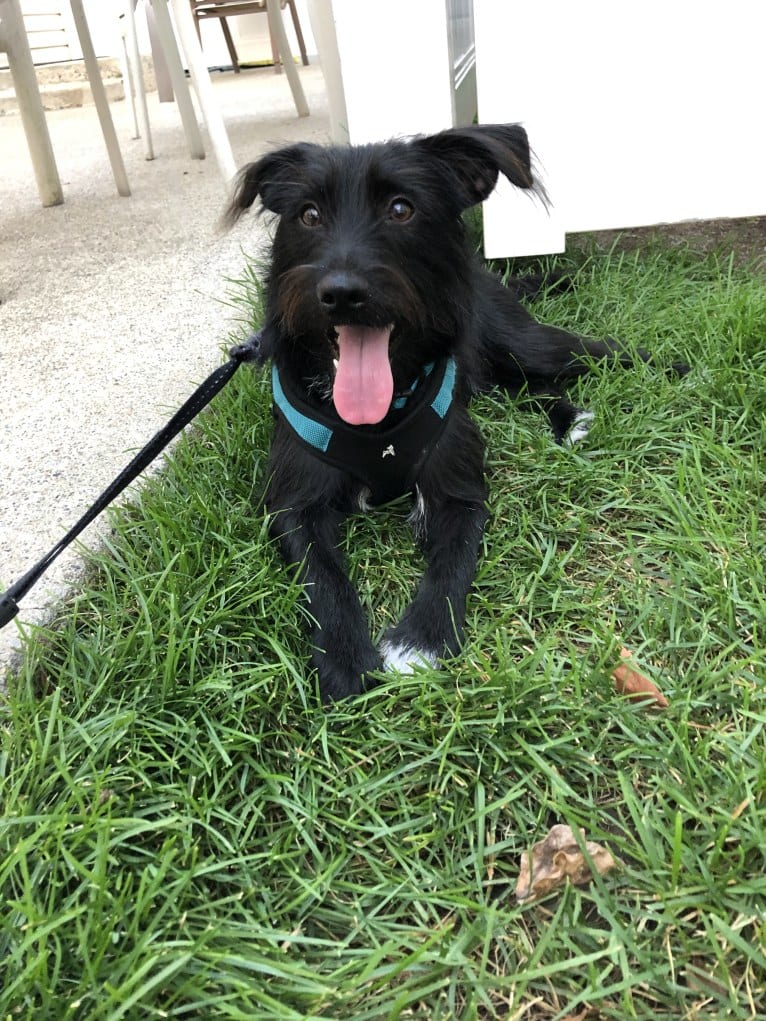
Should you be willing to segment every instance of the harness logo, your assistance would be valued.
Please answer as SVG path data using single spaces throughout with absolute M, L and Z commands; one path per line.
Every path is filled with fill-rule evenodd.
M 384 459 L 388 456 L 395 456 L 395 451 L 394 447 L 391 443 L 388 447 L 383 450 L 382 455 L 382 459 Z

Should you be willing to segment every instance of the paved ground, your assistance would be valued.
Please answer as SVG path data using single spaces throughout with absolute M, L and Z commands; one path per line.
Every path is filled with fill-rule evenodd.
M 117 196 L 93 106 L 49 113 L 48 121 L 65 193 L 65 204 L 41 209 L 19 117 L 0 117 L 0 374 L 0 591 L 18 578 L 56 542 L 201 379 L 221 361 L 221 348 L 234 324 L 235 312 L 224 303 L 230 278 L 239 275 L 246 254 L 256 253 L 263 242 L 263 229 L 249 218 L 228 235 L 217 232 L 217 221 L 227 196 L 213 156 L 201 162 L 189 158 L 175 104 L 160 104 L 150 95 L 150 115 L 157 159 L 146 162 L 141 141 L 132 140 L 129 111 L 125 102 L 111 105 L 133 193 L 128 199 Z M 267 69 L 217 76 L 215 82 L 237 161 L 243 164 L 271 146 L 300 139 L 326 141 L 328 129 L 324 84 L 318 67 L 300 70 L 312 114 L 308 119 L 297 119 L 286 78 Z M 40 621 L 77 572 L 77 554 L 66 554 L 23 601 L 20 621 Z M 19 631 L 13 623 L 0 633 L 0 669 L 12 661 Z M 104 522 L 92 525 L 81 541 L 94 543 Z

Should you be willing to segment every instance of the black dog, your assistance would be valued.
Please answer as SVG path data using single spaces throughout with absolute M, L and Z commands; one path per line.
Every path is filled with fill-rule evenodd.
M 509 289 L 480 265 L 468 243 L 460 214 L 489 196 L 500 172 L 521 189 L 536 189 L 526 132 L 519 126 L 482 125 L 404 141 L 356 147 L 327 147 L 300 143 L 273 153 L 242 169 L 228 214 L 233 223 L 259 196 L 264 208 L 278 215 L 267 287 L 263 353 L 272 360 L 276 426 L 270 457 L 267 503 L 285 560 L 300 567 L 316 624 L 312 645 L 323 700 L 334 700 L 362 690 L 380 667 L 404 670 L 457 651 L 486 515 L 483 438 L 467 412 L 470 396 L 496 386 L 537 396 L 548 412 L 556 440 L 581 437 L 588 417 L 567 401 L 559 387 L 589 369 L 586 360 L 610 357 L 629 364 L 614 342 L 587 340 L 534 320 Z M 412 603 L 376 649 L 338 548 L 340 523 L 350 513 L 409 492 L 414 495 L 413 523 L 427 559 L 427 569 Z

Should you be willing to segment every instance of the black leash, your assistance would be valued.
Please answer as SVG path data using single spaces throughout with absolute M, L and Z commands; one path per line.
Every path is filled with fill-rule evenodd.
M 229 381 L 242 363 L 260 361 L 260 333 L 251 334 L 244 344 L 233 347 L 230 351 L 230 360 L 213 372 L 194 392 L 166 424 L 135 456 L 81 518 L 51 550 L 28 572 L 0 596 L 0 629 L 9 623 L 19 612 L 18 602 L 29 590 L 70 543 L 107 507 L 209 403 Z

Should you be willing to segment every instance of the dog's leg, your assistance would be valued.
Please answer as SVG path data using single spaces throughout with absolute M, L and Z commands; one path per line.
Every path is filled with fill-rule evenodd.
M 418 662 L 434 665 L 441 656 L 456 653 L 462 636 L 466 598 L 475 574 L 482 532 L 488 514 L 482 499 L 472 503 L 451 499 L 431 500 L 418 493 L 418 501 L 422 501 L 417 528 L 427 561 L 427 568 L 414 599 L 398 624 L 386 632 L 381 647 L 386 669 L 409 673 Z
M 299 576 L 306 589 L 311 614 L 317 624 L 312 636 L 312 658 L 318 672 L 321 698 L 326 703 L 359 693 L 369 684 L 368 673 L 380 668 L 380 658 L 369 637 L 367 622 L 357 594 L 349 578 L 339 548 L 339 516 L 322 505 L 313 505 L 300 511 L 281 511 L 275 517 L 272 529 L 279 537 L 283 557 L 289 563 L 299 565 Z
M 545 385 L 538 389 L 531 385 L 527 385 L 520 396 L 522 406 L 526 401 L 538 410 L 544 411 L 547 416 L 555 439 L 560 445 L 573 446 L 583 440 L 587 436 L 594 418 L 593 413 L 573 404 L 562 391 L 553 386 Z
M 547 413 L 556 442 L 573 446 L 587 435 L 593 415 L 571 403 L 563 392 L 569 381 L 588 372 L 594 362 L 607 360 L 627 367 L 638 360 L 649 361 L 649 354 L 641 348 L 632 353 L 613 340 L 593 340 L 538 321 L 516 300 L 513 293 L 487 273 L 476 280 L 486 299 L 481 307 L 479 338 L 480 359 L 474 368 L 471 385 L 479 391 L 499 385 L 515 396 L 527 398 Z
M 481 434 L 464 409 L 456 407 L 446 432 L 422 469 L 415 489 L 416 503 L 412 520 L 416 535 L 426 557 L 427 567 L 414 598 L 399 623 L 385 633 L 380 649 L 387 669 L 406 671 L 419 661 L 434 664 L 440 657 L 457 652 L 462 635 L 466 598 L 475 575 L 482 533 L 488 514 L 486 506 L 487 488 L 484 472 L 484 446 Z
M 483 529 L 487 519 L 487 486 L 484 474 L 484 443 L 479 430 L 463 408 L 455 408 L 445 433 L 423 466 L 415 488 L 416 503 L 412 518 L 415 533 L 425 555 L 427 566 L 415 596 L 399 623 L 385 633 L 381 646 L 386 669 L 408 672 L 419 662 L 435 664 L 440 657 L 457 653 L 462 636 L 467 595 L 474 579 Z

